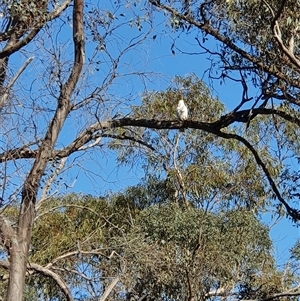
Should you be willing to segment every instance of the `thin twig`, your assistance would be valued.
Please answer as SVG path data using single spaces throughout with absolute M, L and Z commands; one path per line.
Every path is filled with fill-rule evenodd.
M 31 57 L 27 59 L 23 66 L 22 66 L 11 80 L 5 89 L 5 90 L 1 98 L 0 103 L 0 110 L 3 108 L 8 98 L 9 94 L 9 92 L 12 87 L 15 83 L 16 81 L 29 64 L 33 59 L 33 57 Z

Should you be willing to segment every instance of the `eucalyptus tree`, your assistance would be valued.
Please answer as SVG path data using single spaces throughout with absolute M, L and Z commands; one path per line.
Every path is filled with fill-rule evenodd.
M 107 136 L 121 137 L 107 145 L 117 152 L 119 164 L 141 165 L 145 170 L 143 179 L 135 186 L 129 187 L 121 192 L 96 198 L 91 196 L 71 195 L 59 198 L 50 198 L 37 204 L 37 211 L 29 255 L 28 275 L 25 287 L 25 298 L 32 299 L 55 300 L 55 298 L 80 299 L 123 300 L 144 298 L 150 300 L 164 299 L 199 300 L 225 298 L 229 300 L 239 296 L 243 299 L 276 298 L 276 293 L 286 294 L 293 286 L 282 286 L 285 274 L 276 269 L 268 228 L 259 221 L 259 214 L 271 209 L 272 196 L 263 171 L 257 168 L 249 150 L 230 140 L 223 139 L 211 134 L 186 128 L 184 132 L 176 130 L 150 130 L 146 127 L 131 127 L 112 129 L 106 132 Z M 143 95 L 141 105 L 133 107 L 132 120 L 139 120 L 141 115 L 149 121 L 159 112 L 161 120 L 171 120 L 176 112 L 177 100 L 184 96 L 190 111 L 190 118 L 213 122 L 223 114 L 225 109 L 222 103 L 210 94 L 206 86 L 195 75 L 184 78 L 176 77 L 172 85 L 165 91 L 148 92 Z M 275 160 L 276 156 L 268 140 L 261 138 L 271 136 L 272 128 L 268 119 L 254 120 L 248 130 L 248 140 L 258 148 L 260 158 L 266 162 L 273 178 L 278 179 L 282 165 Z M 17 206 L 8 206 L 6 213 L 12 221 L 17 221 Z M 243 126 L 231 128 L 231 134 L 244 131 Z
M 187 209 L 170 199 L 160 204 L 153 204 L 153 196 L 157 193 L 152 184 L 134 187 L 106 198 L 94 198 L 90 196 L 70 195 L 64 198 L 51 200 L 44 209 L 49 209 L 44 217 L 38 219 L 33 233 L 32 248 L 30 255 L 30 262 L 45 267 L 59 275 L 72 292 L 75 300 L 127 300 L 143 298 L 147 300 L 192 300 L 217 299 L 221 296 L 229 300 L 241 294 L 243 299 L 264 297 L 273 298 L 274 292 L 283 292 L 281 282 L 277 280 L 285 277 L 276 269 L 272 252 L 272 246 L 267 227 L 258 220 L 253 212 L 244 208 L 220 211 L 213 213 L 195 207 Z M 47 300 L 64 299 L 63 291 L 52 278 L 41 277 L 33 268 L 27 279 L 25 299 Z
M 176 33 L 171 46 L 172 54 L 185 53 L 188 60 L 191 55 L 204 54 L 211 63 L 209 68 L 205 72 L 214 88 L 216 83 L 226 83 L 233 81 L 240 84 L 242 91 L 241 97 L 234 93 L 231 95 L 233 110 L 217 121 L 219 129 L 225 129 L 231 123 L 242 122 L 247 127 L 258 116 L 267 116 L 274 125 L 274 141 L 286 167 L 282 174 L 279 182 L 273 181 L 257 156 L 253 153 L 256 161 L 263 169 L 274 192 L 278 207 L 283 206 L 286 213 L 295 221 L 299 221 L 298 198 L 299 194 L 298 189 L 299 174 L 297 168 L 292 168 L 297 162 L 299 147 L 298 140 L 300 120 L 299 115 L 299 50 L 299 17 L 297 13 L 299 6 L 299 1 L 274 1 L 270 0 L 256 1 L 238 1 L 234 0 L 222 1 L 180 1 L 163 1 L 150 0 L 153 9 L 157 14 L 164 13 L 165 21 L 171 32 Z M 249 148 L 246 135 L 242 137 L 232 136 L 222 130 L 222 133 L 214 133 L 224 138 L 238 140 Z M 185 40 L 188 44 L 188 50 L 183 44 Z
M 114 108 L 119 104 L 118 99 L 113 97 L 109 88 L 122 75 L 143 77 L 143 72 L 139 70 L 125 70 L 123 57 L 143 42 L 151 30 L 151 23 L 142 34 L 138 31 L 133 11 L 130 7 L 123 7 L 117 3 L 100 8 L 97 3 L 86 3 L 82 0 L 48 1 L 0 1 L 1 23 L 0 41 L 2 45 L 0 53 L 1 66 L 0 74 L 1 96 L 0 104 L 1 134 L 1 203 L 2 209 L 0 221 L 2 244 L 6 254 L 5 260 L 1 261 L 1 266 L 8 270 L 7 300 L 22 300 L 26 272 L 30 264 L 28 260 L 32 230 L 35 218 L 41 204 L 46 201 L 53 187 L 68 186 L 67 182 L 59 181 L 57 176 L 67 165 L 67 159 L 73 152 L 80 151 L 82 155 L 94 146 L 98 148 L 103 131 L 100 120 L 111 120 Z M 33 268 L 59 284 L 68 300 L 73 299 L 70 291 L 56 274 L 38 265 Z M 19 203 L 19 212 L 14 224 L 9 220 L 6 205 Z M 134 30 L 126 40 L 117 32 L 135 25 Z M 127 13 L 131 16 L 124 18 Z
M 152 5 L 171 13 L 174 30 L 189 30 L 189 24 L 217 38 L 225 48 L 221 49 L 219 63 L 226 62 L 221 77 L 230 76 L 229 72 L 238 65 L 244 90 L 243 99 L 233 112 L 218 111 L 206 116 L 195 115 L 188 120 L 179 121 L 171 114 L 162 115 L 156 110 L 154 115 L 140 113 L 143 108 L 132 108 L 127 104 L 138 97 L 130 89 L 135 86 L 138 77 L 144 85 L 152 74 L 145 71 L 148 62 L 141 58 L 145 64 L 131 64 L 129 53 L 133 51 L 135 57 L 147 52 L 144 43 L 153 34 L 152 6 L 132 2 L 86 3 L 82 0 L 48 1 L 0 1 L 1 23 L 0 41 L 2 45 L 0 74 L 1 98 L 0 102 L 1 136 L 1 209 L 0 221 L 1 241 L 5 259 L 0 262 L 2 267 L 8 271 L 4 278 L 8 277 L 7 300 L 22 301 L 26 275 L 35 272 L 51 278 L 59 287 L 66 299 L 73 300 L 72 292 L 57 271 L 46 266 L 29 262 L 29 253 L 33 226 L 50 195 L 63 186 L 69 189 L 72 185 L 64 179 L 63 173 L 76 164 L 83 169 L 80 159 L 94 151 L 102 151 L 110 140 L 128 141 L 142 149 L 156 151 L 147 141 L 156 137 L 144 129 L 166 130 L 188 128 L 205 137 L 217 137 L 228 140 L 228 148 L 231 141 L 237 141 L 249 160 L 247 178 L 253 171 L 257 173 L 262 182 L 266 181 L 287 214 L 295 220 L 299 219 L 298 211 L 291 204 L 292 197 L 297 196 L 296 186 L 299 174 L 290 169 L 282 170 L 281 145 L 287 155 L 298 153 L 298 144 L 296 140 L 299 121 L 297 114 L 297 46 L 287 48 L 287 40 L 297 44 L 297 30 L 294 16 L 290 5 L 291 18 L 285 13 L 286 0 L 277 6 L 273 3 L 264 2 L 263 6 L 268 12 L 259 24 L 265 26 L 269 22 L 271 34 L 262 32 L 252 35 L 251 51 L 242 50 L 238 45 L 246 42 L 245 31 L 251 23 L 254 29 L 259 18 L 251 19 L 249 13 L 259 8 L 257 2 L 221 2 L 185 3 L 177 2 L 175 7 L 152 1 Z M 269 157 L 267 142 L 263 142 L 267 150 L 260 151 L 261 141 L 249 140 L 233 130 L 232 124 L 238 121 L 249 125 L 249 132 L 255 129 L 254 116 L 269 115 L 276 121 L 273 126 L 274 139 L 279 145 L 279 160 L 275 161 L 272 153 Z M 193 190 L 193 181 L 182 181 L 189 166 L 177 165 L 181 158 L 176 158 L 170 166 L 171 156 L 167 156 L 163 170 L 171 182 L 176 174 L 177 184 L 173 197 L 185 203 L 201 204 L 203 193 L 199 187 Z M 262 88 L 251 109 L 241 110 L 242 105 L 251 101 L 251 97 L 247 95 L 246 71 L 251 73 L 253 83 Z M 259 39 L 271 49 L 267 56 L 257 54 Z M 254 210 L 265 202 L 264 186 L 258 194 L 264 199 L 256 206 L 252 200 L 248 207 Z M 117 92 L 116 86 L 132 82 L 127 91 Z M 10 205 L 18 206 L 17 216 L 11 220 Z M 163 112 L 163 106 L 170 103 L 164 97 L 165 104 L 160 102 L 158 108 Z M 238 30 L 234 31 L 235 18 L 240 18 Z M 277 100 L 280 106 L 271 106 L 273 98 Z M 284 32 L 289 27 L 293 28 L 293 35 Z M 229 179 L 222 179 L 216 185 L 227 183 Z M 202 173 L 192 166 L 190 172 Z M 198 37 L 199 46 L 204 47 Z M 195 106 L 199 104 L 194 96 Z M 191 109 L 194 103 L 188 102 Z M 285 132 L 289 135 L 280 135 Z

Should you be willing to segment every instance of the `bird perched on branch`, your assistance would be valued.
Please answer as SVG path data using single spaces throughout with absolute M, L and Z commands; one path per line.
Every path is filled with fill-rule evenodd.
M 187 107 L 184 102 L 184 100 L 179 100 L 179 102 L 177 108 L 177 114 L 178 118 L 182 121 L 187 119 L 188 117 L 188 111 Z M 185 129 L 180 129 L 181 132 L 185 131 L 183 130 Z

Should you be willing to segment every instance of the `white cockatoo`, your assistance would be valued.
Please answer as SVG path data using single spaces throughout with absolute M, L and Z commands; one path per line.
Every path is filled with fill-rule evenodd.
M 184 102 L 184 100 L 179 100 L 179 102 L 177 108 L 177 115 L 180 120 L 182 120 L 182 121 L 187 119 L 188 117 L 188 111 L 187 107 Z
M 177 108 L 177 114 L 178 118 L 182 121 L 187 119 L 188 117 L 188 109 L 184 102 L 184 100 L 180 99 Z M 184 131 L 184 129 L 181 129 L 181 131 Z

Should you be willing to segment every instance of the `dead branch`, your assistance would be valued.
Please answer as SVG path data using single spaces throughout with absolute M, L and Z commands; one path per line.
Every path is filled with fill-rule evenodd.
M 84 61 L 84 42 L 83 19 L 83 0 L 74 0 L 73 17 L 74 60 L 72 69 L 66 83 L 62 85 L 59 97 L 57 101 L 57 107 L 53 118 L 49 125 L 44 138 L 39 148 L 36 153 L 35 160 L 22 188 L 22 200 L 18 219 L 17 238 L 18 244 L 12 244 L 10 251 L 10 271 L 7 295 L 7 301 L 23 300 L 23 288 L 25 284 L 25 278 L 31 234 L 35 216 L 35 207 L 39 185 L 44 172 L 51 157 L 53 149 L 66 119 L 70 111 L 71 96 L 79 79 Z M 9 51 L 15 51 L 16 45 L 20 42 L 16 42 Z M 9 50 L 5 50 L 0 54 L 0 58 L 3 53 Z M 20 41 L 21 42 L 28 39 L 28 35 L 25 39 Z M 39 32 L 40 28 L 35 29 Z
M 36 211 L 38 211 L 38 208 L 47 198 L 48 200 L 47 195 L 50 189 L 53 182 L 64 167 L 66 162 L 67 158 L 62 158 L 59 163 L 58 165 L 48 178 L 47 182 L 45 184 L 44 188 L 43 188 L 40 200 L 37 206 L 36 207 Z

